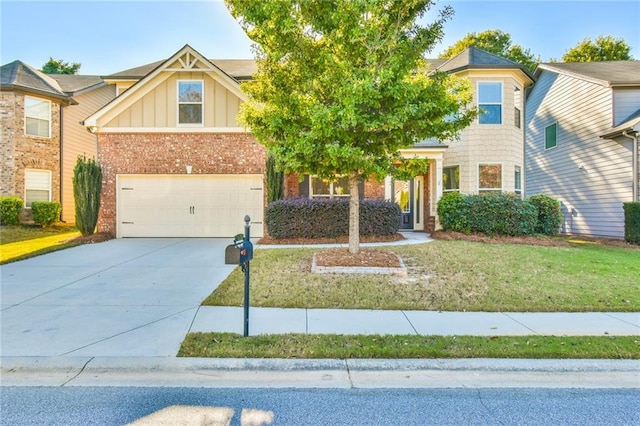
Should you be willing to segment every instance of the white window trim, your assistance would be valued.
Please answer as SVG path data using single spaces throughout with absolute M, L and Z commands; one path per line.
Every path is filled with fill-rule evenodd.
M 334 182 L 329 182 L 330 194 L 313 194 L 313 179 L 318 179 L 317 175 L 309 175 L 309 198 L 324 198 L 328 199 L 339 198 L 346 198 L 350 197 L 350 194 L 334 194 L 334 187 L 333 189 Z M 336 178 L 340 178 L 345 176 L 336 176 Z
M 478 163 L 476 168 L 477 174 L 477 191 L 478 195 L 481 191 L 498 191 L 502 192 L 504 190 L 505 176 L 504 177 L 505 169 L 503 162 L 481 162 L 483 163 Z M 501 168 L 501 188 L 480 188 L 480 166 L 494 166 L 498 164 Z
M 41 169 L 35 169 L 27 168 L 24 172 L 24 198 L 23 196 L 24 203 L 24 207 L 29 210 L 31 207 L 27 207 L 27 190 L 32 189 L 27 186 L 27 172 L 47 172 L 48 174 L 49 187 L 48 188 L 48 200 L 46 201 L 52 202 L 52 184 L 53 186 L 52 178 L 52 174 L 51 170 Z M 40 189 L 39 187 L 35 189 Z
M 52 102 L 49 100 L 33 96 L 29 96 L 25 95 L 24 114 L 24 135 L 28 137 L 36 138 L 51 139 L 52 137 Z M 27 133 L 27 119 L 29 117 L 27 114 L 26 100 L 31 99 L 36 100 L 40 102 L 45 102 L 49 104 L 48 130 L 48 136 L 32 135 Z M 40 118 L 34 117 L 30 118 L 35 118 L 39 119 Z
M 521 197 L 523 193 L 523 167 L 520 165 L 515 165 L 514 168 L 514 193 L 519 196 Z M 520 169 L 520 188 L 515 187 L 517 182 L 516 183 L 515 177 L 516 173 L 515 173 L 518 168 Z
M 205 123 L 205 85 L 203 79 L 179 79 L 176 83 L 176 123 L 177 127 L 203 127 Z M 180 83 L 192 83 L 197 82 L 201 83 L 202 87 L 202 101 L 197 103 L 195 102 L 180 102 L 179 98 L 180 94 Z M 180 123 L 180 110 L 179 106 L 182 104 L 200 104 L 202 109 L 201 112 L 202 119 L 201 123 Z
M 443 181 L 443 193 L 454 192 L 460 192 L 460 179 L 458 182 L 458 188 L 456 189 L 445 189 L 444 186 L 444 178 Z M 448 165 L 442 167 L 442 174 L 444 177 L 444 171 L 445 169 L 458 167 L 458 173 L 460 173 L 460 165 Z
M 504 121 L 504 95 L 503 90 L 504 84 L 502 81 L 494 80 L 483 80 L 476 83 L 477 106 L 480 110 L 480 85 L 484 83 L 494 83 L 500 84 L 500 103 L 483 102 L 482 104 L 491 105 L 500 105 L 501 107 L 500 123 L 480 123 L 480 114 L 478 115 L 477 122 L 478 124 L 483 126 L 490 125 L 499 126 L 503 125 Z
M 558 147 L 558 123 L 559 122 L 555 121 L 545 126 L 544 127 L 543 138 L 543 142 L 544 150 L 547 151 L 554 149 Z M 551 127 L 551 126 L 555 125 L 555 134 L 556 138 L 555 145 L 551 147 L 547 148 L 547 135 L 546 137 L 547 128 Z

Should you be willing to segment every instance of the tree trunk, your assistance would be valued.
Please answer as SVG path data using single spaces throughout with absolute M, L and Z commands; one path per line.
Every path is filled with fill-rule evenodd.
M 350 195 L 349 212 L 349 252 L 352 254 L 358 254 L 360 250 L 359 244 L 360 240 L 359 235 L 359 185 L 360 177 L 357 172 L 353 172 L 349 178 Z

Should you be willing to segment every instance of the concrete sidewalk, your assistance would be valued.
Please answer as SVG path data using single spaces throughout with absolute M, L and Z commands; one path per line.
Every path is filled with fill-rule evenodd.
M 475 312 L 453 312 L 394 310 L 295 309 L 271 308 L 249 308 L 249 335 L 292 333 L 321 334 L 392 334 L 504 336 L 527 335 L 623 336 L 640 335 L 640 313 L 523 313 L 501 312 L 497 313 Z M 222 332 L 243 333 L 243 307 L 221 307 L 201 306 L 196 314 L 189 332 Z

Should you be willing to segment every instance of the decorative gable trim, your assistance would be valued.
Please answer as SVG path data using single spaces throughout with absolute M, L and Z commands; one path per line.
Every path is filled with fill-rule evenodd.
M 196 71 L 203 72 L 220 84 L 244 102 L 246 97 L 235 80 L 198 52 L 187 44 L 172 56 L 157 67 L 119 96 L 84 120 L 83 124 L 92 130 L 92 134 L 100 130 L 98 129 L 108 123 L 177 72 Z

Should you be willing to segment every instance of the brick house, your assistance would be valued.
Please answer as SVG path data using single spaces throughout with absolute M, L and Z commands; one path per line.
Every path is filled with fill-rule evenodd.
M 0 174 L 0 195 L 19 196 L 25 201 L 24 219 L 28 219 L 30 206 L 33 201 L 59 201 L 62 206 L 61 221 L 74 224 L 75 218 L 72 183 L 73 171 L 78 155 L 85 155 L 89 158 L 96 157 L 95 137 L 87 132 L 80 120 L 115 96 L 115 92 L 98 76 L 60 75 L 47 75 L 20 61 L 14 61 L 0 67 L 0 144 L 2 151 L 2 166 Z
M 257 68 L 253 60 L 208 60 L 187 44 L 170 58 L 103 77 L 102 100 L 112 98 L 106 105 L 88 109 L 84 120 L 85 136 L 92 138 L 103 172 L 103 189 L 99 231 L 112 233 L 119 237 L 231 236 L 241 231 L 245 214 L 252 217 L 252 236 L 263 236 L 265 149 L 237 121 L 236 116 L 245 97 L 239 83 L 250 78 Z M 444 143 L 430 140 L 420 141 L 402 155 L 429 159 L 429 171 L 403 183 L 388 178 L 381 182 L 364 182 L 360 193 L 367 198 L 389 199 L 399 203 L 403 212 L 401 229 L 431 232 L 437 226 L 436 205 L 443 192 L 454 190 L 470 193 L 489 191 L 521 192 L 524 134 L 520 114 L 524 109 L 522 92 L 534 81 L 529 72 L 520 65 L 475 48 L 470 48 L 450 60 L 430 60 L 435 69 L 470 79 L 475 89 L 475 102 L 483 111 L 478 120 L 462 132 L 457 140 Z M 289 175 L 285 180 L 286 197 L 340 197 L 349 195 L 346 179 L 328 182 L 309 176 Z

